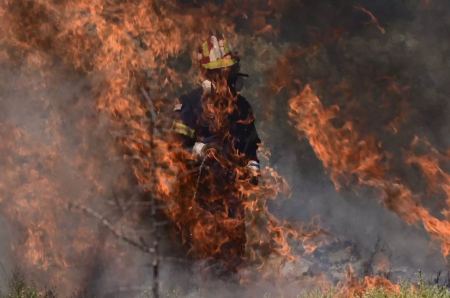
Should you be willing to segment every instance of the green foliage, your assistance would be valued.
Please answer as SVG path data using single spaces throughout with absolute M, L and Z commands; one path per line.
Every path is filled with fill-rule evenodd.
M 377 288 L 369 290 L 365 293 L 359 298 L 450 298 L 450 291 L 448 288 L 435 285 L 428 285 L 424 283 L 420 283 L 415 286 L 408 284 L 402 285 L 399 293 L 393 293 L 381 288 Z M 332 291 L 324 292 L 316 291 L 308 293 L 304 295 L 299 295 L 298 298 L 329 298 L 340 297 L 338 290 L 330 290 Z
M 396 294 L 397 293 L 391 293 L 387 292 L 383 289 L 375 289 L 368 292 L 362 298 L 450 298 L 450 291 L 446 288 L 435 286 L 420 285 L 417 287 L 403 285 L 401 289 L 400 293 Z
M 9 287 L 9 293 L 4 297 L 7 298 L 39 298 L 39 294 L 37 290 L 32 287 L 28 286 L 20 276 L 16 275 L 15 275 L 11 281 Z
M 56 298 L 56 295 L 50 290 L 44 291 L 40 291 L 32 284 L 27 284 L 24 279 L 20 274 L 14 274 L 14 275 L 9 284 L 9 292 L 5 295 L 0 294 L 0 298 Z
M 357 298 L 450 298 L 450 289 L 448 288 L 435 285 L 430 285 L 420 281 L 418 285 L 403 284 L 399 293 L 393 293 L 382 288 L 376 288 L 369 290 L 360 297 L 354 297 Z M 15 274 L 9 285 L 9 292 L 5 295 L 0 294 L 0 298 L 55 298 L 57 297 L 52 290 L 43 291 L 39 290 L 32 284 L 28 284 L 21 275 Z M 297 296 L 299 298 L 349 298 L 343 296 L 338 288 L 325 291 L 316 290 Z M 171 298 L 181 297 L 181 293 L 176 290 L 161 296 Z

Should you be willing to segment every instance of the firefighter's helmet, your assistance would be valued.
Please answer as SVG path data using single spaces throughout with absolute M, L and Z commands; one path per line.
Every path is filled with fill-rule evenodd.
M 228 41 L 224 38 L 217 38 L 214 34 L 208 39 L 210 40 L 205 41 L 199 49 L 198 55 L 198 59 L 200 64 L 203 68 L 211 70 L 229 67 L 237 63 L 238 63 L 238 57 L 233 53 Z

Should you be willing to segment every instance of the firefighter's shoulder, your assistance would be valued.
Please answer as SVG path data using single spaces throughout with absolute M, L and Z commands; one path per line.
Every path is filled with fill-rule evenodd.
M 200 101 L 202 94 L 202 88 L 198 88 L 180 96 L 177 100 L 174 106 L 174 111 L 180 111 L 185 107 L 190 107 L 198 105 Z
M 253 113 L 252 108 L 250 103 L 244 96 L 240 95 L 238 95 L 237 100 L 237 104 L 238 108 L 240 111 L 240 113 L 248 115 Z

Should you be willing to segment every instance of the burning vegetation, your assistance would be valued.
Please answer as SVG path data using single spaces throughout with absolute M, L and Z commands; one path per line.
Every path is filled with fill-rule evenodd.
M 185 295 L 200 288 L 196 294 L 209 296 L 217 285 L 224 295 L 256 296 L 267 291 L 284 296 L 315 288 L 329 289 L 338 284 L 337 296 L 360 297 L 369 289 L 382 288 L 391 293 L 401 293 L 400 279 L 410 279 L 418 269 L 431 273 L 447 269 L 450 250 L 450 166 L 448 57 L 450 46 L 442 28 L 447 28 L 450 12 L 445 1 L 405 1 L 397 4 L 338 1 L 208 1 L 104 0 L 46 1 L 4 0 L 0 2 L 0 166 L 0 214 L 10 235 L 7 239 L 8 265 L 26 273 L 25 278 L 55 289 L 58 295 L 129 297 L 150 290 L 153 296 L 180 287 Z M 180 95 L 202 83 L 196 56 L 198 47 L 212 32 L 225 35 L 241 58 L 242 68 L 251 74 L 244 93 L 254 108 L 254 118 L 263 142 L 258 151 L 262 171 L 256 181 L 248 170 L 246 156 L 230 147 L 211 146 L 200 160 L 173 138 L 173 109 Z M 239 95 L 230 92 L 226 81 L 216 78 L 213 93 L 202 97 L 212 130 L 229 139 L 229 121 Z M 336 219 L 336 213 L 349 211 L 342 206 L 352 205 L 362 217 L 373 212 L 390 224 L 370 228 L 368 223 Z M 401 238 L 417 240 L 406 249 Z M 191 274 L 200 280 L 185 285 Z M 319 198 L 321 194 L 331 195 L 326 201 Z M 432 258 L 428 267 L 421 259 Z

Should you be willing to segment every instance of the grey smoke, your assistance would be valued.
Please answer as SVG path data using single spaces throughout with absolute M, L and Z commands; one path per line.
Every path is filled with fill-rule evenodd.
M 126 283 L 130 280 L 137 280 L 137 264 L 146 265 L 148 256 L 133 248 L 120 242 L 96 220 L 75 210 L 69 210 L 67 204 L 71 202 L 78 202 L 98 212 L 113 222 L 119 222 L 126 228 L 134 223 L 130 219 L 119 214 L 115 201 L 130 202 L 138 194 L 135 187 L 129 187 L 131 176 L 122 160 L 122 156 L 110 131 L 110 122 L 97 112 L 88 80 L 56 63 L 49 67 L 37 68 L 25 63 L 21 65 L 4 63 L 0 75 L 0 125 L 5 128 L 1 131 L 3 140 L 13 140 L 12 145 L 2 158 L 0 164 L 3 173 L 14 171 L 21 175 L 2 181 L 0 207 L 0 291 L 6 294 L 9 280 L 16 271 L 42 288 L 50 287 L 62 296 L 71 295 L 77 291 L 82 295 L 97 295 L 101 285 L 102 276 L 108 276 L 110 283 Z M 56 247 L 47 247 L 43 253 L 51 263 L 47 271 L 24 265 L 21 247 L 27 239 L 27 228 L 36 229 L 36 224 L 41 222 L 47 214 L 54 221 L 57 231 L 44 231 L 39 238 L 45 243 L 53 242 Z M 25 199 L 22 189 L 28 187 L 27 200 L 31 206 L 38 206 L 35 210 L 22 206 Z M 60 255 L 68 261 L 67 268 L 62 267 L 54 258 Z M 80 238 L 82 229 L 93 237 L 93 242 Z M 43 179 L 50 181 L 51 193 L 41 187 L 48 185 L 40 183 Z M 13 136 L 16 129 L 26 135 L 23 139 Z M 135 216 L 133 204 L 128 207 L 130 216 Z M 57 276 L 61 276 L 66 283 L 58 284 Z M 126 254 L 127 263 L 116 255 Z M 123 269 L 134 257 L 135 263 Z M 19 148 L 33 153 L 20 153 Z M 47 76 L 39 71 L 49 71 Z M 77 250 L 77 245 L 86 246 Z
M 419 1 L 323 1 L 319 3 L 311 1 L 288 1 L 287 9 L 281 13 L 281 34 L 278 48 L 305 47 L 314 43 L 314 36 L 307 28 L 324 33 L 337 28 L 343 29 L 342 36 L 334 42 L 323 45 L 313 54 L 308 53 L 291 61 L 293 77 L 312 85 L 327 106 L 334 104 L 340 105 L 342 120 L 353 120 L 362 134 L 372 134 L 382 141 L 385 149 L 393 153 L 397 162 L 393 167 L 394 171 L 416 190 L 423 193 L 424 178 L 402 163 L 402 150 L 407 149 L 414 135 L 425 137 L 438 148 L 444 151 L 448 148 L 450 123 L 448 118 L 450 87 L 447 74 L 450 64 L 448 57 L 449 46 L 448 39 L 444 37 L 447 31 L 450 12 L 446 1 L 433 1 L 429 9 L 420 8 Z M 363 259 L 373 250 L 378 236 L 388 248 L 393 269 L 408 272 L 404 277 L 412 278 L 418 270 L 425 271 L 428 276 L 440 270 L 446 270 L 447 262 L 440 254 L 438 243 L 434 243 L 420 226 L 409 226 L 379 204 L 376 195 L 370 191 L 353 187 L 340 193 L 336 193 L 331 182 L 305 139 L 299 141 L 286 120 L 288 94 L 281 92 L 271 99 L 258 90 L 262 86 L 253 86 L 250 91 L 260 126 L 266 137 L 264 140 L 272 151 L 274 164 L 289 180 L 294 188 L 293 198 L 273 207 L 279 215 L 288 219 L 304 221 L 318 215 L 325 227 L 342 240 L 348 240 L 356 244 Z M 382 77 L 390 77 L 409 89 L 406 100 L 410 113 L 408 120 L 402 125 L 398 134 L 391 135 L 382 129 L 399 111 L 398 98 L 391 97 L 392 109 L 383 111 L 381 97 L 383 87 Z M 381 34 L 373 24 L 367 24 L 368 17 L 353 9 L 353 4 L 362 4 L 374 13 L 386 30 L 386 35 Z M 349 81 L 357 107 L 349 105 L 344 95 L 333 93 L 333 88 L 343 79 Z M 267 100 L 276 101 L 274 120 L 264 119 Z M 265 75 L 270 78 L 270 65 Z M 250 62 L 246 65 L 251 68 L 254 62 Z M 255 72 L 250 75 L 258 77 L 259 73 Z M 271 50 L 276 55 L 281 51 Z
M 264 98 L 264 88 L 277 58 L 289 47 L 307 46 L 315 42 L 313 32 L 323 32 L 342 27 L 345 32 L 339 41 L 321 48 L 317 56 L 307 56 L 291 62 L 295 71 L 293 75 L 305 82 L 324 81 L 315 86 L 326 105 L 337 104 L 343 107 L 344 117 L 355 117 L 361 124 L 360 128 L 381 138 L 387 147 L 401 157 L 401 148 L 409 144 L 411 137 L 417 133 L 428 137 L 438 148 L 446 148 L 450 145 L 448 90 L 449 48 L 448 36 L 449 10 L 446 1 L 434 1 L 430 10 L 420 10 L 418 1 L 286 1 L 280 12 L 268 17 L 268 21 L 280 27 L 280 35 L 276 37 L 254 37 L 246 20 L 236 19 L 237 32 L 247 38 L 247 55 L 243 56 L 243 71 L 251 74 L 245 93 L 255 110 L 258 127 L 263 140 L 273 153 L 271 162 L 289 181 L 293 189 L 293 197 L 272 206 L 272 210 L 282 218 L 292 221 L 306 222 L 318 215 L 324 227 L 334 234 L 341 243 L 350 242 L 356 246 L 362 260 L 367 258 L 380 238 L 390 255 L 393 269 L 408 273 L 402 276 L 412 277 L 419 269 L 430 275 L 446 266 L 437 246 L 420 227 L 406 225 L 394 214 L 380 206 L 375 195 L 367 190 L 360 190 L 357 195 L 350 190 L 337 193 L 306 140 L 299 140 L 287 120 L 287 101 L 289 97 L 284 91 L 269 98 Z M 117 218 L 116 210 L 110 207 L 109 202 L 113 199 L 116 182 L 122 175 L 129 177 L 126 166 L 121 162 L 121 153 L 106 158 L 105 151 L 115 140 L 109 136 L 109 122 L 96 112 L 88 80 L 66 69 L 58 69 L 59 77 L 53 77 L 50 85 L 39 92 L 16 88 L 33 79 L 43 80 L 38 73 L 30 73 L 25 69 L 12 68 L 0 71 L 0 124 L 15 126 L 27 132 L 36 144 L 48 144 L 63 136 L 56 168 L 46 176 L 59 185 L 59 191 L 69 199 L 79 199 L 113 219 Z M 66 210 L 57 210 L 60 227 L 67 232 L 67 239 L 57 239 L 70 252 L 72 228 L 82 225 L 94 231 L 98 237 L 96 243 L 92 243 L 88 254 L 74 257 L 78 266 L 66 272 L 85 294 L 112 297 L 138 296 L 149 288 L 151 276 L 148 256 L 116 240 L 95 221 L 86 216 L 70 213 Z M 249 286 L 237 286 L 235 282 L 202 275 L 202 265 L 186 260 L 172 238 L 163 245 L 163 254 L 175 255 L 177 260 L 165 260 L 161 269 L 161 287 L 163 293 L 171 292 L 190 297 L 236 297 L 252 297 L 284 289 L 285 293 L 297 293 L 300 287 L 294 284 L 275 284 L 265 281 Z M 384 88 L 377 78 L 384 75 L 395 75 L 397 80 L 411 87 L 409 103 L 413 112 L 410 121 L 403 125 L 401 135 L 392 137 L 378 128 L 391 119 L 391 115 L 382 115 L 376 102 L 368 102 L 369 95 Z M 10 250 L 10 243 L 20 243 L 21 230 L 3 216 L 0 203 L 0 218 L 5 224 L 0 227 L 0 261 L 9 275 L 16 267 L 14 252 Z M 91 189 L 92 185 L 76 168 L 70 167 L 70 160 L 81 152 L 85 158 L 94 160 L 101 164 L 99 182 L 107 190 L 100 199 Z M 342 78 L 346 78 L 361 89 L 355 89 L 355 97 L 361 98 L 360 115 L 345 109 L 346 103 L 343 99 L 332 95 L 327 88 L 337 83 Z M 352 4 L 363 4 L 373 11 L 388 32 L 382 36 L 375 27 L 366 24 L 367 17 L 353 10 Z M 312 256 L 305 270 L 300 263 L 296 269 L 300 275 L 319 263 L 325 271 L 330 265 Z M 77 130 L 75 126 L 83 120 L 95 123 L 93 130 Z M 129 197 L 135 194 L 135 189 L 118 189 L 119 197 Z M 275 102 L 274 119 L 266 117 L 268 102 Z M 118 255 L 106 255 L 105 250 L 112 242 Z M 47 128 L 51 119 L 58 124 L 58 133 Z M 412 184 L 421 179 L 400 166 L 399 173 L 405 171 L 411 175 Z M 40 96 L 51 98 L 49 106 L 39 100 Z M 0 279 L 0 289 L 5 289 L 7 277 Z M 5 201 L 14 204 L 14 197 L 7 197 Z M 37 274 L 31 274 L 30 280 L 38 278 Z M 87 149 L 80 148 L 80 144 L 86 144 Z M 125 220 L 123 226 L 133 225 Z M 74 289 L 59 289 L 68 292 Z

